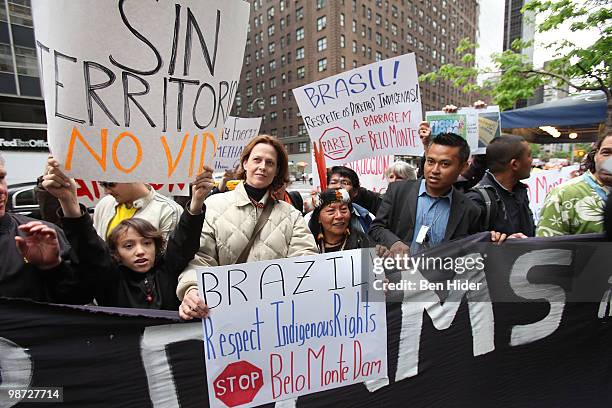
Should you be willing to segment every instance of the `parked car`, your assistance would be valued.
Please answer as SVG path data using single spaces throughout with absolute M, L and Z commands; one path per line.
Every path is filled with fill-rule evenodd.
M 27 182 L 25 183 L 21 183 L 10 185 L 8 187 L 7 211 L 14 213 L 23 215 L 38 219 L 41 219 L 41 214 L 34 190 L 36 186 L 36 182 Z

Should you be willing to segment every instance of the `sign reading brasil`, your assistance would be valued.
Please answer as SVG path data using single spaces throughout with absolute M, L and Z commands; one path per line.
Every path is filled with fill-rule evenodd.
M 321 147 L 328 167 L 374 156 L 397 154 L 410 155 L 422 155 L 423 149 L 418 133 L 418 125 L 421 120 L 421 102 L 414 54 L 408 54 L 374 63 L 333 76 L 293 90 L 295 98 L 312 142 Z
M 370 290 L 373 281 L 380 278 L 371 273 L 362 274 L 362 261 L 372 262 L 360 249 L 320 255 L 200 269 L 199 284 L 202 297 L 211 310 L 211 317 L 203 321 L 203 337 L 211 407 L 257 405 L 385 377 L 387 372 L 386 353 L 386 312 L 383 292 Z
M 220 143 L 220 132 L 231 109 L 238 85 L 246 40 L 250 4 L 238 0 L 114 1 L 81 0 L 77 1 L 61 0 L 50 1 L 34 0 L 33 6 L 36 40 L 46 111 L 51 151 L 63 165 L 67 173 L 87 180 L 169 182 L 191 181 L 204 165 L 214 166 L 213 159 Z

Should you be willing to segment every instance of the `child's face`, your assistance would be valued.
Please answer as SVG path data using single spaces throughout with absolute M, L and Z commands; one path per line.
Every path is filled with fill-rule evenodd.
M 117 254 L 122 265 L 127 267 L 134 271 L 144 273 L 149 271 L 153 266 L 155 262 L 155 257 L 156 249 L 154 240 L 150 238 L 146 238 L 137 233 L 133 228 L 128 228 L 125 233 L 120 235 L 117 244 Z

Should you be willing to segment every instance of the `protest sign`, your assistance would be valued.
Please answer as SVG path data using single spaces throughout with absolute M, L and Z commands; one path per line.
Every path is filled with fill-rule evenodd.
M 212 167 L 222 128 L 233 104 L 241 69 L 248 26 L 249 4 L 238 0 L 179 0 L 171 2 L 138 1 L 57 0 L 53 1 L 35 0 L 32 5 L 38 57 L 40 62 L 41 82 L 45 101 L 50 149 L 63 166 L 68 175 L 88 180 L 125 181 L 141 181 L 163 183 L 191 181 L 204 165 Z
M 575 176 L 575 172 L 580 168 L 577 164 L 556 169 L 533 172 L 527 180 L 521 181 L 526 184 L 528 188 L 530 209 L 532 210 L 536 226 L 539 220 L 541 208 L 543 207 L 546 196 L 553 188 L 557 187 Z
M 327 167 L 338 165 L 368 157 L 396 154 L 422 155 L 423 147 L 418 136 L 418 125 L 421 120 L 421 102 L 414 54 L 407 54 L 345 72 L 292 90 L 311 140 L 323 151 Z
M 381 156 L 365 158 L 352 162 L 344 163 L 343 165 L 355 171 L 359 178 L 360 186 L 372 191 L 383 194 L 387 190 L 388 182 L 385 173 L 386 169 L 394 162 L 394 155 L 389 156 Z M 315 189 L 319 189 L 320 187 L 318 172 L 313 172 L 313 185 Z M 314 164 L 314 159 L 312 161 Z
M 238 163 L 242 152 L 244 148 L 253 138 L 259 134 L 262 118 L 241 118 L 229 116 L 226 121 L 219 142 L 215 158 L 214 171 L 220 171 L 234 169 Z
M 373 273 L 362 273 L 362 261 L 371 262 L 363 258 L 361 249 L 337 253 L 200 269 L 198 275 L 200 294 L 211 310 L 211 316 L 203 321 L 205 357 L 211 407 L 232 406 L 254 406 L 370 380 L 386 377 L 386 316 L 384 298 L 381 291 L 370 291 L 366 289 L 376 278 Z M 241 319 L 227 319 L 231 315 Z
M 347 167 L 355 171 L 359 177 L 360 186 L 372 191 L 379 193 L 384 194 L 388 185 L 388 181 L 385 175 L 385 171 L 394 161 L 394 155 L 389 156 L 380 156 L 367 158 L 344 164 Z
M 442 133 L 448 132 L 458 134 L 467 140 L 473 154 L 485 154 L 481 151 L 477 152 L 479 139 L 488 144 L 492 138 L 501 135 L 500 131 L 499 106 L 490 106 L 488 107 L 479 109 L 466 107 L 458 109 L 456 113 L 446 113 L 442 111 L 430 111 L 426 112 L 426 119 L 429 123 L 432 131 L 432 136 Z

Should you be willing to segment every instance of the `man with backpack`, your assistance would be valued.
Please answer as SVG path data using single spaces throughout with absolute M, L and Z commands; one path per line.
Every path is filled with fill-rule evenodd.
M 486 149 L 486 159 L 488 169 L 480 182 L 466 194 L 481 210 L 481 221 L 483 230 L 492 230 L 516 237 L 535 236 L 535 227 L 532 212 L 529 207 L 529 200 L 527 186 L 519 181 L 530 177 L 532 158 L 530 145 L 521 136 L 501 136 L 493 139 Z

